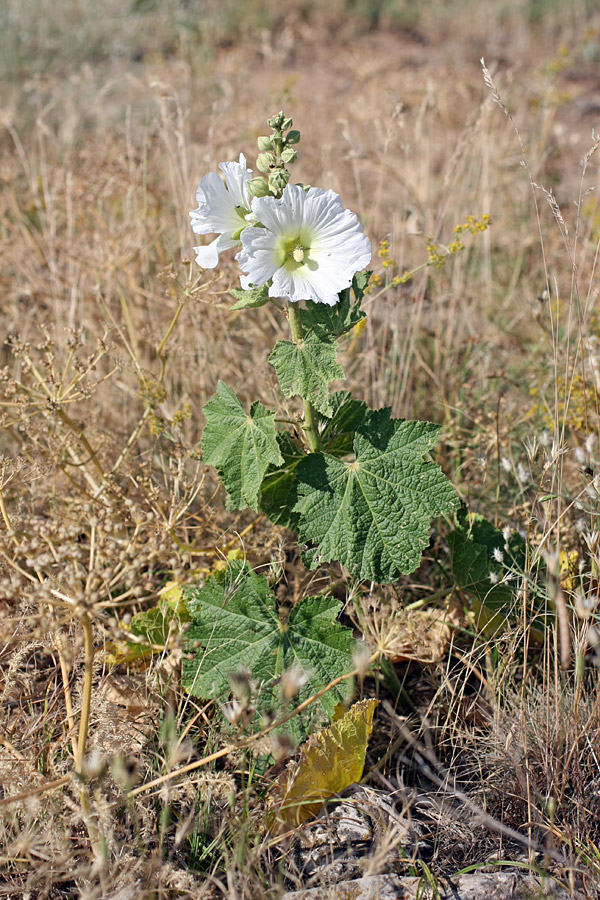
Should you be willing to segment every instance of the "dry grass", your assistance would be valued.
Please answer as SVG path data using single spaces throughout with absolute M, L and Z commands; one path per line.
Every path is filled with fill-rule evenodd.
M 270 4 L 227 2 L 101 3 L 5 2 L 1 12 L 0 276 L 3 331 L 0 451 L 1 700 L 0 777 L 6 796 L 25 795 L 2 809 L 1 896 L 107 898 L 271 895 L 282 887 L 279 873 L 266 870 L 258 832 L 263 792 L 272 776 L 250 752 L 240 751 L 127 800 L 127 792 L 221 748 L 229 740 L 213 707 L 181 694 L 179 635 L 145 665 L 109 667 L 105 649 L 125 637 L 132 614 L 153 604 L 165 583 L 203 577 L 228 549 L 242 546 L 254 565 L 284 565 L 283 594 L 296 595 L 306 580 L 285 534 L 250 516 L 226 514 L 216 478 L 198 459 L 203 405 L 222 376 L 246 399 L 276 404 L 276 383 L 265 356 L 283 327 L 268 311 L 231 312 L 227 291 L 238 279 L 232 259 L 213 275 L 189 262 L 193 240 L 188 219 L 199 177 L 242 151 L 251 159 L 266 116 L 283 105 L 303 133 L 295 179 L 334 189 L 359 215 L 373 242 L 390 241 L 374 266 L 381 280 L 367 300 L 367 330 L 350 343 L 343 365 L 357 394 L 373 406 L 392 405 L 394 415 L 427 417 L 445 425 L 439 460 L 473 510 L 525 531 L 532 567 L 515 581 L 517 616 L 503 635 L 482 635 L 464 619 L 441 665 L 398 664 L 407 716 L 436 759 L 412 751 L 401 762 L 394 719 L 383 715 L 372 758 L 389 753 L 377 776 L 406 796 L 411 786 L 430 797 L 443 786 L 428 821 L 437 823 L 432 870 L 438 875 L 506 852 L 546 866 L 592 897 L 600 873 L 597 627 L 600 333 L 595 282 L 600 232 L 594 126 L 598 132 L 600 21 L 586 3 L 453 3 L 424 12 L 408 2 Z M 426 604 L 452 590 L 442 529 L 419 572 L 398 587 L 403 605 Z M 427 262 L 429 235 L 441 250 L 455 239 L 455 225 L 488 213 L 492 228 L 464 238 L 466 248 L 396 287 L 392 279 Z M 549 627 L 544 645 L 536 643 L 531 600 L 536 593 L 561 610 L 562 632 Z M 457 791 L 468 794 L 475 810 L 458 851 Z M 559 549 L 578 551 L 578 564 L 568 585 L 556 570 Z M 87 747 L 79 742 L 87 678 L 93 684 Z M 503 114 L 480 73 L 482 55 L 513 121 Z M 543 556 L 547 575 L 536 581 L 532 564 Z M 93 666 L 86 666 L 85 640 L 94 642 Z

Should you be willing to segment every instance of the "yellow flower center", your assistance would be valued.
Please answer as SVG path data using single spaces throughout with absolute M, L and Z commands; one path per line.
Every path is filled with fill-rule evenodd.
M 280 238 L 278 244 L 278 248 L 279 264 L 284 267 L 289 271 L 294 271 L 304 265 L 309 264 L 310 245 L 306 235 L 301 234 L 297 234 L 292 237 Z

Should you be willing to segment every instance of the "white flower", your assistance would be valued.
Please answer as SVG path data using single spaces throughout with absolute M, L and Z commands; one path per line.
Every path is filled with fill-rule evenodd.
M 242 280 L 242 287 L 262 286 L 272 279 L 269 297 L 286 297 L 294 303 L 306 298 L 332 306 L 338 302 L 338 293 L 351 285 L 353 275 L 369 263 L 371 256 L 371 246 L 355 214 L 343 208 L 340 197 L 333 192 L 314 187 L 306 191 L 300 186 L 288 183 L 279 199 L 268 197 L 253 199 L 252 210 L 263 227 L 251 227 L 244 230 L 241 235 L 242 249 L 236 257 L 242 270 L 248 273 Z
M 495 561 L 501 564 L 503 563 L 504 559 L 504 555 L 501 549 L 497 547 L 496 546 L 493 550 L 493 557 Z
M 197 210 L 190 212 L 193 231 L 198 234 L 218 233 L 219 237 L 208 245 L 193 248 L 197 252 L 196 262 L 204 268 L 213 268 L 217 265 L 220 252 L 239 245 L 241 231 L 248 226 L 251 213 L 251 199 L 245 183 L 252 177 L 252 171 L 246 168 L 246 158 L 240 153 L 239 162 L 223 162 L 218 165 L 225 176 L 225 184 L 216 172 L 210 173 L 202 179 L 196 193 L 196 199 L 199 205 Z

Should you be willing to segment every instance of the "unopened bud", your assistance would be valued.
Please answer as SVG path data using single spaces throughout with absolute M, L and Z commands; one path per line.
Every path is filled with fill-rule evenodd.
M 285 138 L 286 144 L 290 145 L 299 143 L 301 135 L 300 136 L 300 131 L 296 130 L 292 130 L 288 132 Z
M 263 197 L 269 195 L 270 193 L 268 185 L 264 178 L 260 177 L 256 177 L 248 180 L 246 184 L 249 194 L 253 197 Z
M 283 122 L 285 118 L 282 111 L 267 120 L 267 124 L 274 130 L 280 130 Z
M 282 151 L 281 158 L 284 163 L 289 164 L 294 163 L 297 159 L 297 154 L 295 150 L 291 148 L 287 148 Z
M 260 172 L 268 173 L 275 164 L 276 166 L 276 160 L 275 156 L 271 153 L 265 153 L 267 152 L 258 154 L 257 162 L 256 165 Z
M 269 174 L 269 188 L 274 195 L 279 196 L 287 184 L 290 176 L 289 173 L 281 169 L 277 169 Z
M 292 118 L 284 118 L 281 124 L 281 128 L 283 131 L 287 130 L 291 128 L 293 124 L 293 122 Z
M 271 137 L 267 136 L 258 136 L 257 143 L 259 151 L 264 152 L 273 151 L 273 145 Z

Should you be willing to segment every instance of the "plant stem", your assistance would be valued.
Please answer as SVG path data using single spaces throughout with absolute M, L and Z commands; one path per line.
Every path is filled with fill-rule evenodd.
M 84 634 L 84 678 L 82 694 L 82 704 L 79 728 L 79 732 L 75 762 L 75 769 L 78 774 L 83 774 L 83 763 L 85 756 L 87 742 L 90 714 L 93 677 L 94 643 L 91 619 L 87 613 L 83 613 L 80 617 L 80 621 Z
M 316 416 L 314 408 L 308 400 L 304 400 L 304 429 L 311 451 L 315 452 L 321 449 L 321 443 L 316 424 Z M 290 302 L 287 307 L 288 315 L 293 341 L 299 346 L 303 340 L 303 330 L 299 310 L 296 304 Z

